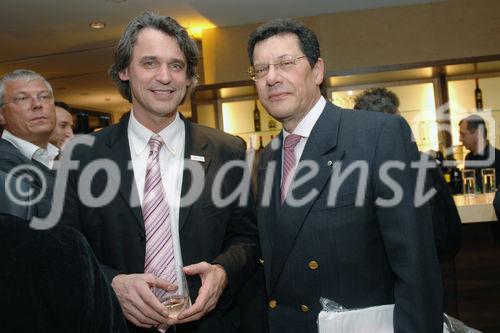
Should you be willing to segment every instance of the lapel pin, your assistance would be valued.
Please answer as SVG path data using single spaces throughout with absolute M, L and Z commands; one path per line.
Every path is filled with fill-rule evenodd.
M 327 163 L 327 166 L 330 166 L 328 167 L 332 166 L 333 163 L 330 159 Z
M 194 155 L 190 155 L 190 159 L 194 161 L 205 162 L 205 157 L 201 156 Z

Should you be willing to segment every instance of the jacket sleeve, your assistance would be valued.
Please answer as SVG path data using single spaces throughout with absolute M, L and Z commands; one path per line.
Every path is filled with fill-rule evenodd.
M 419 155 L 416 145 L 413 140 L 409 126 L 402 117 L 386 117 L 378 138 L 374 158 L 374 175 L 373 179 L 377 210 L 377 217 L 387 256 L 392 270 L 395 275 L 394 297 L 395 301 L 394 318 L 394 331 L 398 333 L 413 333 L 417 332 L 426 333 L 442 332 L 443 323 L 442 286 L 439 266 L 434 241 L 429 204 L 424 204 L 418 207 L 415 203 L 415 192 L 417 177 L 416 168 L 411 168 L 411 163 L 419 160 Z M 386 174 L 379 172 L 383 166 L 390 168 Z M 384 201 L 380 199 L 388 200 L 397 199 L 392 202 Z M 399 190 L 394 188 L 394 184 L 399 185 Z
M 252 275 L 258 266 L 259 252 L 256 222 L 256 215 L 253 197 L 250 184 L 248 184 L 248 199 L 241 205 L 237 199 L 231 203 L 229 220 L 224 241 L 224 251 L 211 263 L 223 266 L 227 274 L 229 291 L 233 297 L 241 288 Z M 249 172 L 249 169 L 244 170 L 241 168 L 232 168 L 228 173 L 224 181 L 226 192 L 230 193 L 236 189 L 244 178 L 242 172 Z M 236 153 L 235 158 L 243 161 L 245 158 L 245 150 L 241 149 Z

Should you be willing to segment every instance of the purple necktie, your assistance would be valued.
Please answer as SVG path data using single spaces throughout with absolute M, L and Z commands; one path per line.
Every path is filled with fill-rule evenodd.
M 295 150 L 294 150 L 296 146 L 299 142 L 302 137 L 299 135 L 293 134 L 289 134 L 284 141 L 284 153 L 282 173 L 281 192 L 281 203 L 283 206 L 291 181 L 292 181 L 296 165 Z
M 155 135 L 149 140 L 150 152 L 147 163 L 147 168 L 145 180 L 144 195 L 143 206 L 142 206 L 146 236 L 145 273 L 152 273 L 172 283 L 176 284 L 176 277 L 174 251 L 170 221 L 170 215 L 169 206 L 165 198 L 165 194 L 161 177 L 159 155 L 163 142 L 159 135 Z

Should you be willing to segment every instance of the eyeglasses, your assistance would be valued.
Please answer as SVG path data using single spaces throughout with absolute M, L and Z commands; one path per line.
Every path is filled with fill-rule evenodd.
M 292 57 L 288 57 L 281 59 L 278 63 L 270 64 L 266 64 L 251 66 L 248 68 L 247 72 L 252 80 L 256 81 L 265 77 L 268 73 L 271 66 L 275 66 L 279 71 L 283 73 L 291 71 L 295 66 L 298 60 L 306 57 L 305 55 L 294 58 Z
M 53 96 L 51 93 L 47 92 L 46 93 L 42 93 L 37 96 L 33 96 L 23 95 L 15 97 L 11 101 L 3 103 L 1 106 L 3 106 L 7 104 L 14 104 L 20 107 L 26 107 L 30 106 L 32 102 L 37 101 L 43 104 L 47 104 L 53 101 Z

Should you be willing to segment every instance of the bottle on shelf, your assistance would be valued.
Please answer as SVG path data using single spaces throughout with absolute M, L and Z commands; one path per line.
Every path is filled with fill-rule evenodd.
M 451 188 L 452 194 L 462 194 L 463 189 L 462 186 L 462 177 L 461 173 L 459 169 L 455 167 L 454 167 L 452 168 L 451 169 Z
M 478 78 L 475 79 L 476 87 L 475 92 L 475 96 L 476 110 L 478 111 L 482 111 L 483 107 L 482 92 L 479 86 Z
M 257 132 L 261 131 L 261 130 L 260 112 L 257 105 L 257 100 L 255 100 L 254 103 L 254 109 L 253 113 L 254 123 L 254 128 L 255 132 Z

